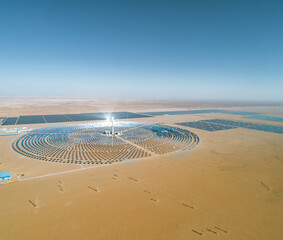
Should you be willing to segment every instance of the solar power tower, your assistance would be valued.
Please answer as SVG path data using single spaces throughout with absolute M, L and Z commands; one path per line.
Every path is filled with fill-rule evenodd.
M 113 115 L 111 119 L 112 123 L 112 135 L 114 136 L 115 135 L 114 128 L 114 119 Z
M 113 146 L 113 138 L 115 134 L 114 129 L 114 118 L 113 115 L 111 119 L 112 123 L 112 148 Z

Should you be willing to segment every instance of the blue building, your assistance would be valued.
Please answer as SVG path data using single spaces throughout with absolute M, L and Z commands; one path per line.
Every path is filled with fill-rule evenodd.
M 10 171 L 8 172 L 0 172 L 0 181 L 3 180 L 1 181 L 6 180 L 10 180 L 11 178 L 11 173 L 13 172 Z

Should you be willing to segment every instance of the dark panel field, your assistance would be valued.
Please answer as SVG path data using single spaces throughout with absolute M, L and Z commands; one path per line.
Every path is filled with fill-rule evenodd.
M 217 111 L 218 110 L 187 110 L 183 111 L 173 111 L 157 112 L 145 112 L 141 113 L 143 114 L 151 116 L 169 115 L 179 115 L 190 114 L 194 114 L 209 113 Z
M 64 122 L 71 122 L 72 120 L 65 115 L 44 115 L 44 117 L 47 123 L 51 123 Z
M 260 120 L 269 121 L 279 122 L 283 122 L 283 117 L 275 116 L 259 115 L 255 115 L 257 116 L 250 116 L 245 118 L 247 118 Z
M 208 120 L 206 121 L 223 124 L 231 126 L 235 126 L 249 129 L 253 129 L 255 130 L 271 132 L 276 133 L 283 133 L 283 127 L 269 125 L 261 124 L 248 123 L 235 121 L 226 120 L 218 119 L 214 119 L 212 120 Z
M 17 121 L 18 117 L 8 117 L 10 118 L 6 118 L 2 124 L 3 125 L 15 125 L 16 121 Z
M 116 119 L 120 119 L 135 118 L 139 118 L 150 117 L 142 114 L 127 112 L 115 112 L 109 113 L 111 112 L 104 112 L 106 113 L 102 113 L 102 116 L 109 116 L 113 117 L 112 116 Z
M 100 115 L 102 114 L 96 113 L 84 113 L 80 114 L 67 114 L 66 116 L 73 120 L 74 121 L 83 121 L 100 120 L 104 120 L 105 118 Z
M 18 125 L 25 124 L 30 124 L 51 123 L 67 122 L 76 121 L 84 121 L 101 120 L 105 120 L 114 116 L 115 120 L 116 119 L 139 118 L 150 117 L 145 115 L 135 113 L 127 112 L 112 112 L 114 113 L 106 112 L 101 112 L 99 113 L 89 113 L 73 114 L 45 115 L 40 115 L 20 116 L 19 118 L 15 117 L 5 119 L 2 125 L 15 125 L 17 121 L 17 126 Z M 0 125 L 1 123 L 3 121 L 0 121 Z
M 30 116 L 20 116 L 18 120 L 17 125 L 26 124 L 33 124 L 46 123 L 42 116 L 43 115 L 32 115 Z
M 212 123 L 205 121 L 194 121 L 192 122 L 176 123 L 176 124 L 188 127 L 190 127 L 207 131 L 217 131 L 230 129 L 237 128 L 233 126 L 229 126 L 218 124 Z
M 3 117 L 1 118 L 0 119 L 0 124 L 1 126 L 4 121 L 6 119 Z
M 241 115 L 245 116 L 252 115 L 261 114 L 259 113 L 245 112 L 233 111 L 217 109 L 205 109 L 203 110 L 192 110 L 178 111 L 174 111 L 156 112 L 145 112 L 141 113 L 144 114 L 152 116 L 169 115 L 177 115 L 194 114 L 213 113 L 219 113 L 230 114 Z
M 205 120 L 205 121 L 218 124 L 227 125 L 239 127 L 248 128 L 254 125 L 253 123 L 242 122 L 236 121 L 225 120 L 219 119 L 212 119 L 210 120 Z
M 139 118 L 150 117 L 142 114 L 129 112 L 102 112 L 98 113 L 84 113 L 79 115 L 88 116 L 92 116 L 98 118 L 93 120 L 104 120 L 108 118 L 112 119 L 111 118 L 112 116 L 116 119 L 120 119 L 135 118 Z
M 247 112 L 236 111 L 224 110 L 220 110 L 217 112 L 226 114 L 241 115 L 245 116 L 254 115 L 260 114 L 262 113 Z
M 176 124 L 205 130 L 210 131 L 224 130 L 227 129 L 240 127 L 243 128 L 252 129 L 262 131 L 277 133 L 283 134 L 283 127 L 269 125 L 259 124 L 250 123 L 235 121 L 219 119 L 213 119 L 209 120 L 204 120 L 192 122 L 184 123 L 176 123 Z

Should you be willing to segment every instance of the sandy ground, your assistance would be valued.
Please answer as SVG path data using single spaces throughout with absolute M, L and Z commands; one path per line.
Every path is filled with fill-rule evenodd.
M 133 239 L 162 239 L 166 240 L 177 239 L 283 239 L 283 205 L 283 135 L 240 128 L 215 132 L 208 132 L 186 127 L 200 137 L 200 144 L 191 151 L 182 151 L 170 154 L 123 163 L 86 169 L 78 165 L 47 163 L 23 157 L 11 150 L 11 143 L 17 136 L 0 136 L 0 171 L 13 171 L 12 178 L 16 179 L 16 173 L 24 173 L 23 181 L 0 186 L 0 239 Z M 162 116 L 150 118 L 172 126 L 177 122 L 214 118 L 239 120 L 241 116 L 200 114 L 196 115 Z M 262 107 L 259 112 L 265 111 L 280 116 L 283 108 Z M 24 180 L 32 177 L 78 169 L 83 169 L 75 172 L 43 177 L 38 179 Z M 42 114 L 41 110 L 30 110 L 30 105 L 23 106 L 17 114 L 28 113 Z M 129 103 L 128 109 L 124 106 L 125 110 L 139 109 L 143 107 Z M 143 109 L 150 110 L 166 107 L 158 105 L 152 108 L 148 107 Z M 53 107 L 51 113 L 60 113 L 60 108 Z M 8 103 L 0 111 L 5 114 Z M 150 119 L 133 119 L 133 121 L 146 121 Z M 78 106 L 68 110 L 80 111 Z M 49 126 L 46 124 L 30 126 L 35 127 Z M 16 114 L 15 108 L 10 113 Z M 99 191 L 95 191 L 98 183 Z M 32 204 L 38 204 L 37 209 Z M 180 106 L 175 105 L 174 110 Z

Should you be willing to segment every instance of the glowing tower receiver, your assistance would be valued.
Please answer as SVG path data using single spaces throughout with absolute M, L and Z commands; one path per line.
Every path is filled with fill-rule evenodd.
M 113 115 L 111 119 L 112 123 L 112 135 L 115 135 L 114 128 L 114 118 Z

